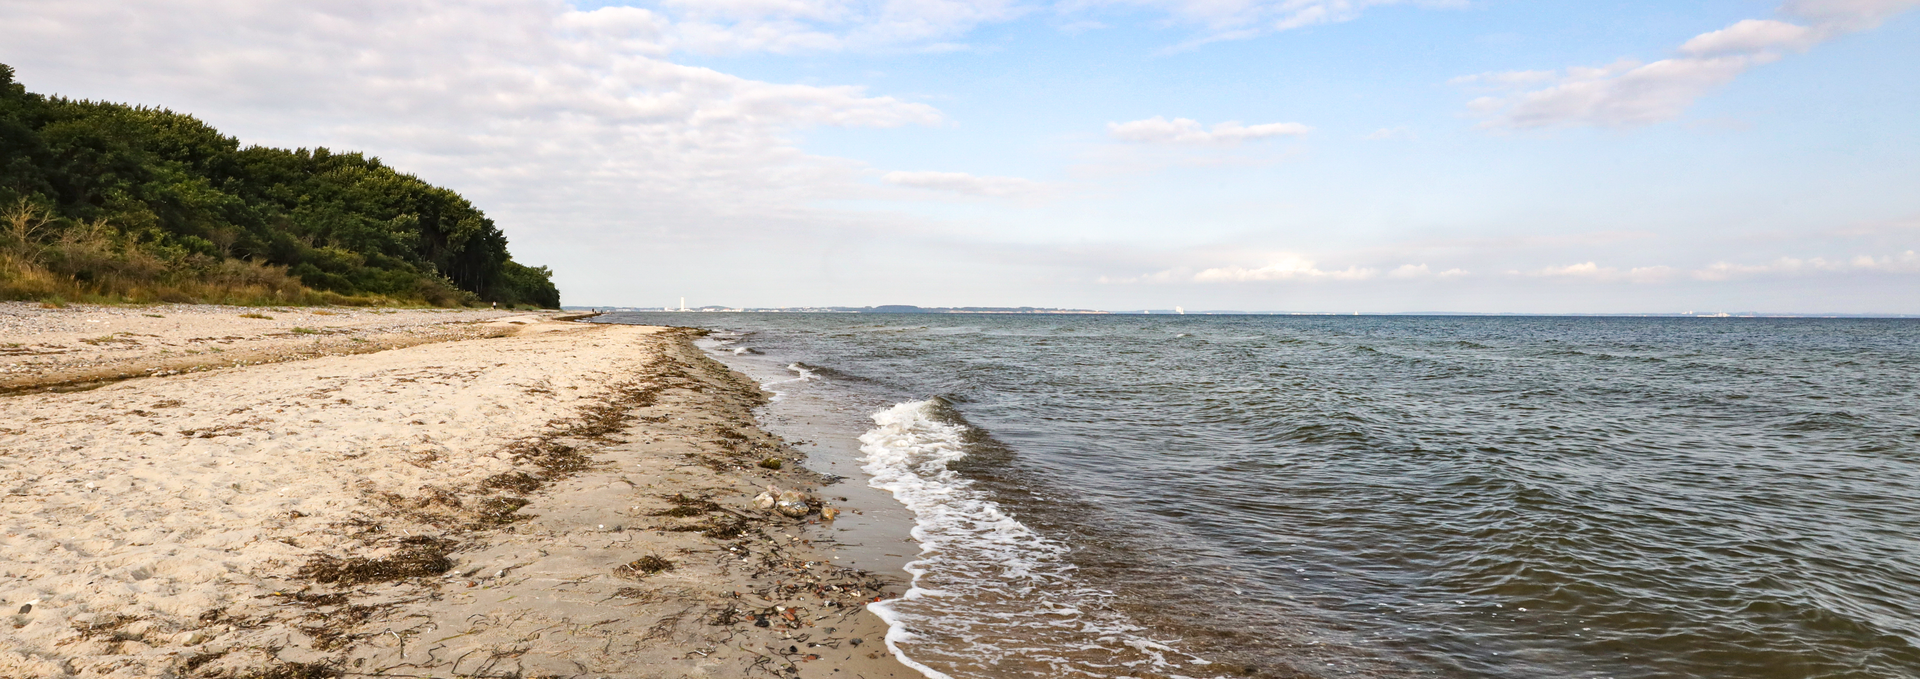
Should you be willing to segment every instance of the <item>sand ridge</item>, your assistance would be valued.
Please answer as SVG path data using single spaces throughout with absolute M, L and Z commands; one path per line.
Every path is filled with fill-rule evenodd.
M 832 565 L 816 540 L 818 516 L 791 520 L 754 507 L 750 498 L 767 483 L 806 488 L 820 481 L 792 464 L 777 472 L 753 464 L 766 457 L 798 454 L 751 422 L 759 389 L 697 352 L 684 331 L 497 316 L 480 332 L 500 336 L 116 382 L 86 392 L 21 393 L 0 401 L 0 676 L 251 677 L 342 676 L 818 676 L 915 677 L 883 653 L 884 627 L 862 605 L 889 592 L 889 582 Z
M 0 394 L 56 388 L 84 387 L 121 379 L 335 355 L 366 353 L 427 343 L 503 335 L 532 322 L 569 314 L 484 309 L 391 309 L 344 307 L 299 307 L 277 308 L 194 305 L 115 306 L 87 305 L 53 308 L 25 302 L 0 302 Z

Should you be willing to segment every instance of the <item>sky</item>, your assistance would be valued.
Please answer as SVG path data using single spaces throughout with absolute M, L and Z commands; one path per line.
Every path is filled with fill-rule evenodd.
M 1920 0 L 1580 0 L 470 0 L 8 0 L 0 5 L 0 58 L 32 92 L 164 107 L 195 115 L 247 144 L 357 150 L 468 197 L 503 228 L 517 261 L 551 267 L 567 305 L 883 305 L 1362 312 L 1660 313 L 1738 311 L 1920 314 L 1920 11 Z

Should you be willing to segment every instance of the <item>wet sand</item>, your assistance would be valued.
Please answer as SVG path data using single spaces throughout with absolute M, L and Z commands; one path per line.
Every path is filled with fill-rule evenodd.
M 0 415 L 0 676 L 249 677 L 349 676 L 914 677 L 884 652 L 885 625 L 863 605 L 898 592 L 898 583 L 834 565 L 820 513 L 793 519 L 762 508 L 752 499 L 768 485 L 812 491 L 824 479 L 795 463 L 774 471 L 756 464 L 769 456 L 793 461 L 801 454 L 753 424 L 751 410 L 766 398 L 760 388 L 701 354 L 684 330 L 565 322 L 539 313 L 258 311 L 272 319 L 236 318 L 247 310 L 211 307 L 33 309 L 7 304 L 0 342 L 69 352 L 13 357 Z M 263 364 L 174 364 L 203 336 L 256 352 Z M 142 343 L 82 342 L 113 335 Z M 251 322 L 289 324 L 244 331 Z

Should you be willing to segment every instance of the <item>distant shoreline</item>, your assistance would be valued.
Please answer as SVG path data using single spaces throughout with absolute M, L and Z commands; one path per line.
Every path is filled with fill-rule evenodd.
M 1588 313 L 1472 312 L 1419 311 L 1413 312 L 1246 311 L 1238 310 L 1106 310 L 1018 307 L 915 307 L 902 311 L 901 305 L 889 307 L 745 307 L 707 306 L 683 309 L 658 307 L 586 306 L 562 306 L 565 311 L 593 311 L 602 313 L 852 313 L 909 315 L 916 314 L 1050 315 L 1174 316 L 1179 315 L 1206 316 L 1407 317 L 1510 317 L 1533 318 L 1697 318 L 1706 319 L 1729 318 L 1884 319 L 1920 319 L 1920 314 L 1865 313 L 1761 312 L 1670 313 L 1662 312 Z

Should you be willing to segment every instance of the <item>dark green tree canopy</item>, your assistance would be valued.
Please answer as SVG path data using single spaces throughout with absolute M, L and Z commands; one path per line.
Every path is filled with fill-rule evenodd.
M 559 297 L 547 269 L 512 262 L 504 235 L 486 215 L 461 196 L 355 152 L 337 153 L 324 148 L 290 150 L 242 145 L 192 116 L 161 109 L 41 96 L 14 82 L 12 68 L 0 64 L 0 206 L 26 202 L 48 210 L 61 224 L 106 224 L 121 241 L 184 261 L 244 260 L 283 267 L 307 287 L 347 295 L 372 295 L 446 303 L 481 301 L 558 307 Z

